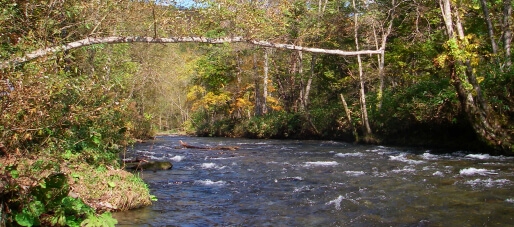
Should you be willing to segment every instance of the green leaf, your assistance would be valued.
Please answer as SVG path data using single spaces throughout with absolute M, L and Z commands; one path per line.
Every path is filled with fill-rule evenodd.
M 113 188 L 117 186 L 116 185 L 114 182 L 109 182 L 107 183 L 109 187 Z
M 40 201 L 34 201 L 30 203 L 29 206 L 30 213 L 34 216 L 39 217 L 41 214 L 45 213 L 45 208 L 44 204 Z
M 13 179 L 17 179 L 19 176 L 19 174 L 17 170 L 11 170 L 11 172 L 10 173 Z
M 21 226 L 33 226 L 38 224 L 37 221 L 36 217 L 33 216 L 27 213 L 23 212 L 24 213 L 20 213 L 16 214 L 15 219 L 17 223 Z
M 93 143 L 96 143 L 94 144 L 99 145 L 101 143 L 101 139 L 100 141 L 99 137 L 95 136 L 93 138 Z
M 106 212 L 101 215 L 97 217 L 96 215 L 92 215 L 88 216 L 88 218 L 81 223 L 81 226 L 88 227 L 105 227 L 103 226 L 110 227 L 115 227 L 115 223 L 116 225 L 118 222 L 116 219 L 112 218 L 112 216 L 110 212 Z

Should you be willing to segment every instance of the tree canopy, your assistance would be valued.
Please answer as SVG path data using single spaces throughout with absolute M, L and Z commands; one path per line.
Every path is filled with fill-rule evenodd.
M 20 1 L 8 0 L 2 2 L 1 39 L 1 60 L 2 80 L 9 80 L 15 89 L 2 99 L 3 122 L 2 147 L 10 152 L 23 144 L 27 149 L 57 135 L 77 136 L 72 140 L 112 147 L 116 142 L 106 135 L 119 131 L 139 135 L 138 129 L 149 132 L 152 128 L 190 128 L 201 134 L 218 135 L 241 135 L 263 137 L 302 137 L 337 138 L 373 142 L 406 143 L 413 130 L 417 133 L 411 144 L 423 144 L 445 139 L 433 135 L 444 131 L 466 129 L 459 139 L 477 137 L 483 146 L 501 153 L 512 153 L 512 78 L 511 57 L 512 2 L 508 0 L 494 2 L 463 0 L 420 1 L 296 0 L 241 1 L 237 0 L 195 1 L 195 5 L 174 1 Z M 119 125 L 111 125 L 112 132 L 92 130 L 92 125 L 115 116 L 120 119 Z M 183 60 L 168 56 L 164 51 L 179 53 Z M 173 47 L 158 46 L 169 43 L 181 43 Z M 426 141 L 416 140 L 431 134 Z M 453 146 L 452 138 L 444 144 Z M 150 127 L 144 130 L 133 125 Z M 150 42 L 157 46 L 149 49 Z

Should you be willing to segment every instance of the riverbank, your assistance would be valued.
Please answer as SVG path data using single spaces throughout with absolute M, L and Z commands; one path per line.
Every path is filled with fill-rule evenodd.
M 264 139 L 296 139 L 303 140 L 307 139 L 330 140 L 363 144 L 376 144 L 392 146 L 410 146 L 451 152 L 461 150 L 484 153 L 509 155 L 490 148 L 478 138 L 473 129 L 463 118 L 453 121 L 434 121 L 418 122 L 410 120 L 390 119 L 385 123 L 373 124 L 374 131 L 372 139 L 368 140 L 364 139 L 362 130 L 358 128 L 354 131 L 359 135 L 357 141 L 353 128 L 349 125 L 339 121 L 312 115 L 309 121 L 303 113 L 271 113 L 265 116 L 252 118 L 248 120 L 222 120 L 204 124 L 196 128 L 195 136 L 205 136 Z
M 84 220 L 89 222 L 96 221 L 106 223 L 115 223 L 116 220 L 111 218 L 109 212 L 132 209 L 150 205 L 152 200 L 147 186 L 138 176 L 121 169 L 115 165 L 100 165 L 96 166 L 75 160 L 59 160 L 48 155 L 39 155 L 17 156 L 13 155 L 0 157 L 0 201 L 2 209 L 0 223 L 16 223 L 23 226 L 40 225 L 56 225 L 79 226 Z

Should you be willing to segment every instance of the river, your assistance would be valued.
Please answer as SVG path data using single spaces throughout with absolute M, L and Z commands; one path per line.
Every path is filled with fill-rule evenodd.
M 142 178 L 148 183 L 152 193 L 158 200 L 152 206 L 113 214 L 121 226 L 514 226 L 514 157 L 492 156 L 484 154 L 469 154 L 465 152 L 439 153 L 430 150 L 354 144 L 331 141 L 268 140 L 166 136 L 159 136 L 155 140 L 135 146 L 127 155 L 134 156 L 145 156 L 151 159 L 170 161 L 175 165 L 171 171 L 141 172 Z M 179 140 L 198 146 L 237 146 L 241 148 L 235 151 L 219 150 L 179 149 Z

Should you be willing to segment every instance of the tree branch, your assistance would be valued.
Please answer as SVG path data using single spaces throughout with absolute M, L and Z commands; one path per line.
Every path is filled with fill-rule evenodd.
M 244 42 L 255 45 L 260 46 L 279 49 L 283 49 L 316 53 L 346 56 L 352 56 L 370 54 L 381 54 L 385 49 L 354 51 L 348 51 L 329 49 L 313 48 L 294 45 L 289 44 L 273 43 L 265 41 L 260 41 L 248 39 L 241 37 L 216 38 L 196 37 L 173 37 L 165 38 L 143 37 L 100 37 L 98 38 L 88 38 L 73 42 L 64 45 L 53 47 L 40 49 L 25 55 L 8 61 L 0 62 L 0 69 L 2 69 L 17 65 L 53 53 L 60 52 L 91 45 L 100 44 L 132 43 L 207 43 L 214 44 L 233 43 Z

